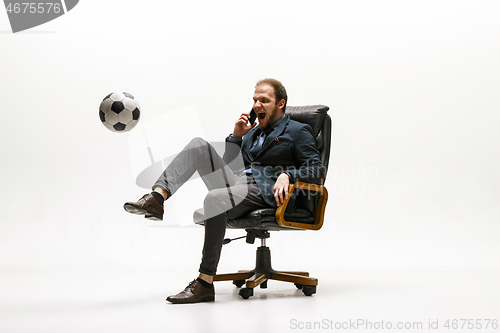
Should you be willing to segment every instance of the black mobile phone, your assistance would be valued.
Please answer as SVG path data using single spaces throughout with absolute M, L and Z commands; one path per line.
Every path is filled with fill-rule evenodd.
M 257 115 L 253 108 L 252 109 L 250 113 L 250 116 L 249 121 L 250 125 L 253 125 L 256 119 Z

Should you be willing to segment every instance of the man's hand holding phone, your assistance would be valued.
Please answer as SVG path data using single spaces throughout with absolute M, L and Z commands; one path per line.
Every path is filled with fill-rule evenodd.
M 237 137 L 241 137 L 243 136 L 255 126 L 256 126 L 255 120 L 256 118 L 256 114 L 254 110 L 252 109 L 250 113 L 245 113 L 241 114 L 238 120 L 236 121 L 233 132 L 233 136 Z

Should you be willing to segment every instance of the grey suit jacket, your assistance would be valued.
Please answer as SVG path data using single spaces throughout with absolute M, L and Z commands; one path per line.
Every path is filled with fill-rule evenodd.
M 249 151 L 258 129 L 257 126 L 250 130 L 241 141 L 235 142 L 228 138 L 226 140 L 226 149 L 223 159 L 228 164 L 241 152 L 246 168 L 250 168 L 264 200 L 270 206 L 276 208 L 276 202 L 274 197 L 273 188 L 279 175 L 285 171 L 291 176 L 290 184 L 299 181 L 311 183 L 318 183 L 324 171 L 322 163 L 315 145 L 315 140 L 312 134 L 312 128 L 308 125 L 293 120 L 285 114 L 285 118 L 267 137 L 258 155 L 254 157 Z M 294 207 L 295 194 L 290 201 L 289 206 Z

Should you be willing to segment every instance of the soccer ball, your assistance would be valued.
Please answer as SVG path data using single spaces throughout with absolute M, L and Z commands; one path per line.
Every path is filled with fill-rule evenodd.
M 107 95 L 100 104 L 99 115 L 103 125 L 110 130 L 114 132 L 127 132 L 134 128 L 138 122 L 140 117 L 140 108 L 139 104 L 133 95 L 125 92 L 121 93 L 115 93 L 117 92 Z

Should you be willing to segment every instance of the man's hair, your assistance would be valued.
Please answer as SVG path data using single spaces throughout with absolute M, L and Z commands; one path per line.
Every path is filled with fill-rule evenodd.
M 285 112 L 286 108 L 287 100 L 287 93 L 285 88 L 281 82 L 275 79 L 269 78 L 268 78 L 258 81 L 255 87 L 257 88 L 258 86 L 263 84 L 267 84 L 273 87 L 276 98 L 276 103 L 277 103 L 283 99 L 285 100 L 285 104 L 283 108 L 283 112 Z

